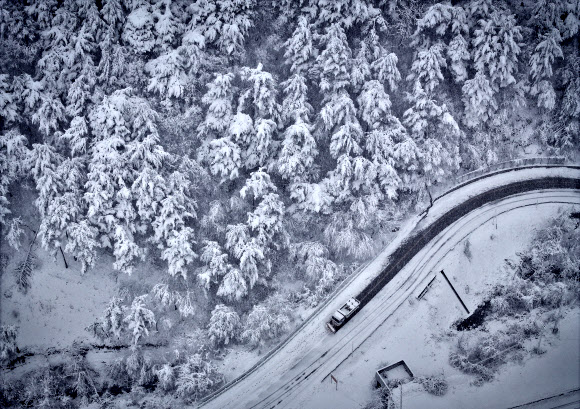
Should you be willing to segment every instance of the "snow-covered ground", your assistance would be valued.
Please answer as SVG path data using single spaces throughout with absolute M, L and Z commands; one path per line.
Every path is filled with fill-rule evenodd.
M 210 408 L 243 407 L 336 407 L 337 401 L 342 401 L 345 407 L 352 407 L 353 392 L 344 394 L 345 398 L 321 406 L 326 398 L 318 393 L 324 390 L 329 375 L 340 368 L 342 363 L 388 318 L 408 299 L 413 297 L 423 284 L 432 277 L 429 272 L 436 268 L 438 249 L 445 245 L 449 246 L 447 252 L 478 226 L 494 218 L 500 218 L 501 212 L 524 206 L 538 206 L 545 201 L 580 202 L 580 196 L 575 192 L 542 191 L 515 196 L 483 207 L 461 219 L 439 236 L 419 254 L 343 329 L 333 336 L 324 329 L 324 323 L 332 313 L 347 298 L 358 293 L 381 270 L 388 260 L 388 256 L 419 223 L 423 225 L 437 218 L 452 206 L 483 191 L 515 181 L 548 176 L 559 176 L 580 177 L 580 170 L 551 168 L 547 169 L 530 169 L 510 172 L 478 181 L 473 184 L 453 192 L 437 201 L 427 214 L 410 219 L 395 240 L 342 289 L 336 293 L 332 301 L 322 307 L 306 325 L 288 339 L 280 350 L 243 379 L 203 406 Z M 358 389 L 370 394 L 369 380 L 382 362 L 376 361 L 377 366 Z M 525 245 L 525 240 L 513 236 L 510 240 Z M 447 307 L 455 310 L 459 308 L 456 304 L 447 303 Z M 457 275 L 449 271 L 450 278 L 455 280 Z M 463 227 L 468 230 L 462 235 Z M 406 327 L 402 322 L 397 326 Z M 363 360 L 372 360 L 370 356 Z
M 542 227 L 562 210 L 572 210 L 572 205 L 545 203 L 534 194 L 516 201 L 509 199 L 499 204 L 498 215 L 491 211 L 484 212 L 461 226 L 451 235 L 435 244 L 435 251 L 425 258 L 429 260 L 416 268 L 415 272 L 426 277 L 425 283 L 435 276 L 436 280 L 421 302 L 416 300 L 416 296 L 424 286 L 418 286 L 418 291 L 409 293 L 404 302 L 381 326 L 332 372 L 339 381 L 338 392 L 328 380 L 299 396 L 303 408 L 348 408 L 361 407 L 371 397 L 375 370 L 403 359 L 416 376 L 444 375 L 451 388 L 443 398 L 427 394 L 418 384 L 404 385 L 404 408 L 502 408 L 560 393 L 580 386 L 580 349 L 578 309 L 571 311 L 561 323 L 559 336 L 543 341 L 551 344 L 546 354 L 528 359 L 521 364 L 508 364 L 500 372 L 494 381 L 481 387 L 471 386 L 472 378 L 449 366 L 448 359 L 451 341 L 442 334 L 455 320 L 468 316 L 442 276 L 436 273 L 443 268 L 471 312 L 481 300 L 486 289 L 505 279 L 502 269 L 506 259 L 513 258 L 528 245 L 536 229 Z M 465 244 L 468 240 L 471 258 L 466 255 Z M 580 197 L 576 195 L 569 200 L 580 202 Z M 301 407 L 295 403 L 283 407 Z M 393 395 L 399 399 L 398 387 Z M 566 195 L 561 197 L 562 202 L 568 200 Z

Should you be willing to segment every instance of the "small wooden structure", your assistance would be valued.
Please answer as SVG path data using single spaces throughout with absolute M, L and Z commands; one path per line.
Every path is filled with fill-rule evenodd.
M 375 375 L 377 382 L 377 387 L 386 387 L 388 379 L 396 380 L 400 380 L 413 379 L 414 377 L 412 372 L 403 360 L 383 368 L 377 370 Z

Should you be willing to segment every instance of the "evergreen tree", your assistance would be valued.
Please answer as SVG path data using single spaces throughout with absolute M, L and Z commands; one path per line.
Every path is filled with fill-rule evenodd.
M 96 250 L 99 246 L 96 240 L 99 231 L 85 220 L 81 220 L 80 222 L 71 223 L 66 229 L 68 237 L 65 251 L 73 255 L 75 259 L 81 262 L 81 273 L 85 273 L 90 268 L 94 267 L 97 255 Z
M 241 327 L 241 322 L 238 313 L 231 308 L 222 304 L 217 304 L 211 314 L 208 330 L 210 340 L 215 346 L 224 345 L 228 345 L 229 343 L 237 338 Z
M 284 56 L 286 59 L 286 63 L 291 66 L 290 70 L 295 74 L 305 75 L 311 66 L 314 55 L 313 39 L 313 35 L 311 31 L 309 22 L 305 16 L 300 16 L 298 19 L 298 23 L 291 37 L 284 43 L 285 51 Z
M 149 331 L 156 323 L 155 317 L 153 312 L 146 308 L 144 298 L 147 296 L 139 296 L 134 299 L 130 308 L 129 314 L 122 320 L 127 323 L 128 328 L 132 333 L 132 338 L 133 348 L 136 348 L 140 339 L 144 336 L 149 336 Z
M 217 291 L 217 296 L 223 297 L 228 300 L 233 301 L 239 301 L 243 297 L 247 295 L 247 285 L 245 280 L 240 271 L 236 268 L 232 268 L 224 277 Z
M 117 297 L 113 297 L 110 301 L 107 307 L 101 320 L 102 327 L 105 333 L 108 337 L 113 336 L 118 340 L 121 336 L 124 329 L 123 323 L 124 317 L 124 307 L 121 299 Z
M 3 133 L 0 133 L 0 223 L 6 224 L 5 216 L 11 213 L 8 207 L 10 203 L 8 199 L 10 186 L 14 182 L 23 174 L 23 171 L 26 167 L 27 151 L 26 146 L 26 138 L 14 130 Z
M 220 51 L 230 55 L 243 52 L 244 41 L 249 29 L 253 26 L 252 18 L 254 14 L 255 0 L 197 0 L 190 5 L 190 10 L 192 17 L 189 25 L 199 31 L 205 38 L 208 43 L 215 43 Z
M 228 260 L 228 254 L 224 253 L 219 243 L 212 241 L 205 241 L 201 254 L 200 259 L 205 265 L 198 274 L 198 278 L 202 286 L 207 290 L 209 290 L 211 284 L 219 282 L 219 278 L 227 274 L 232 268 Z
M 128 15 L 123 29 L 122 40 L 133 48 L 137 53 L 147 53 L 153 50 L 155 45 L 154 28 L 154 18 L 147 6 L 144 5 L 134 10 Z
M 521 51 L 519 42 L 522 40 L 521 27 L 517 25 L 515 16 L 495 9 L 486 19 L 480 19 L 474 32 L 474 37 L 472 41 L 473 51 L 474 68 L 479 72 L 484 73 L 488 76 L 491 84 L 501 88 L 514 84 L 516 80 L 514 76 L 517 72 L 518 57 Z
M 465 122 L 467 126 L 474 127 L 482 123 L 486 123 L 496 111 L 498 107 L 495 97 L 495 93 L 492 86 L 485 74 L 478 71 L 474 78 L 466 81 L 462 88 L 463 92 L 463 99 L 465 107 Z
M 171 276 L 181 275 L 185 280 L 187 277 L 187 265 L 193 262 L 193 261 L 197 256 L 192 247 L 194 231 L 189 227 L 185 227 L 180 230 L 175 230 L 168 239 L 166 248 L 162 252 L 161 259 L 168 261 L 168 271 Z
M 538 106 L 551 110 L 555 107 L 555 92 L 552 85 L 548 80 L 552 77 L 553 73 L 552 67 L 553 63 L 556 58 L 563 58 L 563 53 L 560 44 L 562 42 L 558 29 L 553 29 L 549 34 L 541 37 L 542 39 L 536 47 L 534 52 L 530 60 L 530 73 L 532 81 L 532 86 L 530 90 L 531 95 L 538 97 Z

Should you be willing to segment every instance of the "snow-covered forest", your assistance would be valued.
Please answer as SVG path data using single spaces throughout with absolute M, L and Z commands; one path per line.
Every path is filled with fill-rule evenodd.
M 299 313 L 317 305 L 353 270 L 387 244 L 402 219 L 428 207 L 432 190 L 460 174 L 506 160 L 530 156 L 559 155 L 578 160 L 580 103 L 579 0 L 500 1 L 484 0 L 441 2 L 413 0 L 0 0 L 0 231 L 2 247 L 1 270 L 23 295 L 30 287 L 40 249 L 84 276 L 111 272 L 134 283 L 117 287 L 101 316 L 85 324 L 94 343 L 125 348 L 120 359 L 106 367 L 106 382 L 100 382 L 81 354 L 73 354 L 60 370 L 40 371 L 24 399 L 19 384 L 3 385 L 3 405 L 36 405 L 53 408 L 113 402 L 112 384 L 117 393 L 139 390 L 141 401 L 153 394 L 193 402 L 221 385 L 224 380 L 214 361 L 232 344 L 263 352 L 302 319 Z M 16 353 L 17 328 L 3 324 L 0 336 L 0 359 L 10 361 Z M 152 344 L 172 353 L 148 353 Z

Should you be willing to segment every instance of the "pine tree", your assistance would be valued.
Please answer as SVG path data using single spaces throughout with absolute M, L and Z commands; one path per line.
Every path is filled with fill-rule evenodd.
M 447 55 L 450 61 L 449 67 L 454 76 L 455 82 L 460 83 L 466 80 L 468 76 L 467 73 L 466 63 L 470 58 L 470 54 L 468 48 L 468 44 L 464 37 L 460 34 L 459 34 L 452 39 L 447 48 Z
M 168 239 L 166 248 L 162 252 L 161 259 L 168 261 L 168 271 L 171 276 L 181 275 L 185 280 L 187 277 L 187 265 L 193 262 L 193 261 L 197 256 L 192 247 L 194 231 L 189 227 L 185 227 L 180 230 L 174 230 Z
M 472 39 L 474 67 L 477 71 L 488 75 L 491 84 L 501 88 L 514 84 L 516 80 L 514 76 L 517 72 L 518 57 L 521 50 L 519 42 L 522 40 L 521 27 L 516 24 L 515 16 L 495 9 L 488 18 L 479 20 Z
M 153 14 L 156 19 L 155 25 L 156 43 L 161 49 L 166 50 L 175 44 L 177 38 L 182 30 L 181 24 L 178 19 L 174 14 L 171 7 L 172 3 L 170 0 L 162 0 L 157 2 L 154 6 Z
M 106 336 L 110 337 L 114 336 L 116 340 L 119 340 L 124 330 L 124 307 L 121 299 L 117 297 L 113 297 L 109 302 L 107 307 L 101 320 L 102 327 Z
M 144 251 L 136 244 L 134 238 L 129 229 L 123 226 L 117 226 L 114 231 L 113 240 L 114 238 L 113 253 L 115 260 L 113 266 L 116 270 L 124 272 L 131 275 L 135 266 L 135 260 L 138 258 L 144 258 Z
M 141 338 L 149 335 L 149 331 L 156 323 L 155 317 L 153 312 L 146 308 L 144 298 L 147 296 L 139 296 L 134 298 L 128 315 L 124 318 L 123 322 L 127 323 L 128 328 L 132 333 L 132 338 L 133 348 L 137 348 L 138 343 Z
M 11 359 L 13 355 L 15 355 L 18 349 L 16 343 L 17 332 L 18 332 L 16 327 L 11 325 L 2 325 L 0 328 L 0 362 L 5 362 Z
M 251 173 L 250 178 L 247 179 L 244 187 L 240 190 L 240 194 L 242 198 L 246 198 L 248 195 L 254 202 L 258 199 L 262 199 L 267 193 L 273 192 L 277 190 L 276 186 L 273 184 L 269 175 L 262 167 L 256 171 Z
M 286 63 L 291 66 L 290 70 L 294 73 L 303 75 L 306 74 L 311 66 L 314 55 L 313 41 L 313 37 L 308 20 L 305 16 L 300 16 L 298 19 L 298 23 L 291 37 L 284 43 L 285 51 L 284 56 L 286 59 Z
M 296 122 L 287 128 L 284 134 L 284 138 L 276 165 L 281 176 L 285 179 L 289 179 L 296 183 L 305 180 L 307 172 L 313 167 L 315 158 L 318 154 L 318 150 L 316 142 L 312 134 L 312 127 L 298 118 Z
M 354 92 L 359 92 L 365 82 L 368 81 L 371 75 L 371 67 L 367 58 L 368 52 L 366 44 L 363 42 L 361 42 L 360 46 L 352 62 L 352 64 L 350 76 L 351 80 L 350 84 Z
M 190 12 L 193 17 L 189 25 L 199 31 L 206 39 L 208 43 L 215 43 L 218 47 L 220 51 L 230 55 L 243 52 L 243 48 L 245 37 L 253 24 L 252 18 L 254 13 L 255 0 L 196 0 L 190 7 Z
M 285 230 L 282 223 L 285 211 L 285 207 L 278 194 L 274 193 L 268 193 L 262 199 L 253 212 L 249 213 L 247 223 L 251 230 L 255 232 L 259 243 L 263 246 L 270 245 L 277 249 L 285 243 Z
M 448 66 L 444 57 L 444 47 L 442 43 L 437 43 L 426 49 L 419 50 L 411 68 L 411 72 L 407 77 L 407 81 L 413 81 L 420 82 L 423 88 L 428 94 L 432 94 L 435 89 L 444 78 L 440 68 Z
M 316 60 L 320 70 L 320 88 L 325 94 L 325 100 L 329 100 L 329 95 L 333 95 L 350 84 L 349 65 L 352 54 L 343 28 L 337 24 L 333 24 L 326 29 L 326 33 L 322 36 L 321 40 L 325 47 Z
M 82 220 L 77 223 L 71 223 L 67 228 L 68 237 L 65 251 L 72 254 L 75 258 L 77 260 L 81 262 L 81 273 L 85 273 L 90 268 L 94 267 L 97 255 L 96 250 L 99 246 L 97 241 L 98 231 L 95 227 L 90 225 L 86 220 Z
M 226 306 L 223 304 L 217 304 L 211 314 L 208 330 L 210 341 L 216 346 L 227 345 L 237 339 L 241 326 L 240 318 L 237 312 L 230 307 Z
M 532 86 L 530 90 L 531 95 L 538 97 L 538 106 L 551 110 L 555 107 L 555 92 L 551 83 L 548 80 L 553 76 L 552 64 L 556 58 L 563 58 L 563 53 L 560 44 L 562 40 L 557 29 L 553 29 L 549 34 L 541 37 L 542 39 L 536 47 L 534 52 L 530 60 L 530 73 L 532 80 Z
M 217 296 L 223 297 L 228 300 L 233 301 L 239 301 L 243 297 L 247 295 L 247 285 L 245 280 L 240 271 L 236 268 L 232 268 L 224 277 L 217 291 Z
M 385 91 L 383 86 L 378 80 L 373 80 L 365 83 L 364 88 L 357 100 L 359 107 L 360 116 L 370 129 L 377 129 L 385 117 L 390 114 L 391 102 L 389 96 Z
M 205 266 L 198 275 L 199 282 L 207 291 L 212 283 L 217 283 L 219 277 L 223 276 L 233 268 L 229 263 L 228 258 L 228 254 L 224 253 L 219 243 L 214 241 L 205 241 L 201 254 L 200 259 L 205 265 Z
M 248 315 L 245 321 L 241 335 L 241 339 L 245 342 L 254 347 L 260 346 L 264 346 L 266 341 L 279 337 L 290 328 L 289 308 L 280 302 L 267 302 L 263 304 L 255 305 L 252 310 Z
M 5 216 L 11 213 L 8 207 L 10 203 L 8 199 L 10 186 L 14 182 L 21 176 L 26 166 L 27 159 L 26 138 L 14 130 L 10 130 L 4 133 L 0 133 L 0 224 L 6 224 Z
M 302 120 L 300 121 L 308 122 L 313 109 L 307 99 L 308 88 L 306 84 L 306 78 L 301 74 L 295 73 L 280 85 L 283 87 L 285 96 L 282 103 L 282 108 L 281 117 L 284 122 L 288 122 Z
M 14 122 L 17 116 L 17 109 L 18 109 L 13 92 L 12 86 L 9 80 L 9 76 L 6 74 L 0 74 L 0 115 L 3 119 L 4 127 L 6 127 Z
M 103 6 L 100 11 L 103 21 L 108 24 L 108 29 L 111 30 L 109 34 L 112 40 L 118 39 L 125 22 L 125 17 L 120 0 L 103 0 L 102 2 Z
M 316 213 L 329 214 L 332 208 L 333 199 L 329 192 L 327 179 L 326 179 L 319 183 L 307 183 L 305 182 L 295 183 L 291 185 L 290 196 L 295 203 L 295 210 L 300 211 Z
M 188 85 L 187 68 L 187 58 L 184 52 L 180 49 L 175 49 L 167 51 L 156 58 L 151 60 L 145 65 L 145 69 L 151 77 L 147 89 L 152 92 L 157 93 L 165 100 L 173 98 L 182 98 Z
M 127 17 L 122 34 L 122 38 L 125 43 L 129 45 L 138 53 L 147 53 L 151 51 L 155 45 L 155 38 L 153 34 L 154 30 L 154 18 L 147 6 L 142 6 L 132 11 Z
M 212 174 L 219 176 L 224 180 L 230 179 L 231 180 L 237 179 L 239 175 L 239 171 L 242 166 L 241 153 L 240 148 L 228 137 L 224 137 L 211 141 L 210 146 L 210 151 L 208 160 L 210 165 L 210 170 Z
M 42 217 L 47 214 L 49 205 L 53 199 L 59 196 L 62 189 L 62 178 L 57 171 L 57 168 L 63 160 L 62 156 L 56 152 L 55 148 L 46 144 L 34 144 L 29 154 L 28 160 L 31 165 L 32 171 L 32 175 L 36 183 L 36 187 L 39 193 L 35 203 Z
M 462 88 L 463 94 L 463 99 L 465 107 L 465 122 L 467 126 L 474 127 L 482 123 L 486 123 L 498 108 L 495 98 L 495 92 L 486 75 L 478 71 L 474 78 L 466 81 Z

